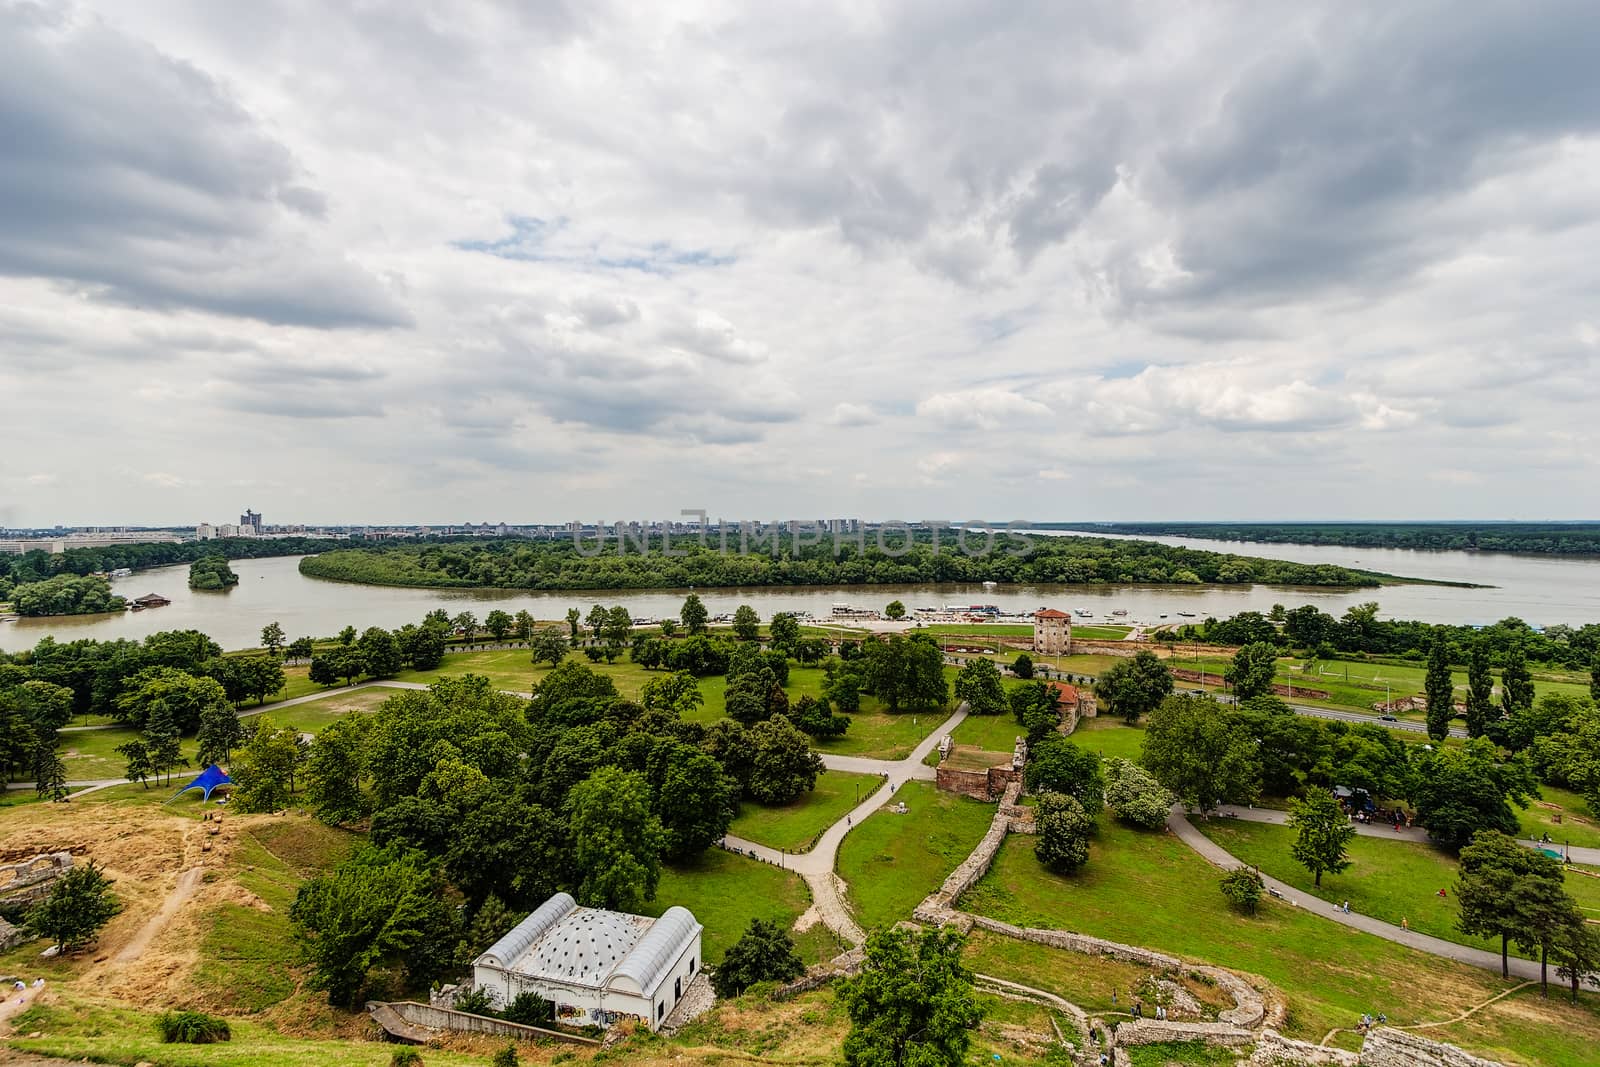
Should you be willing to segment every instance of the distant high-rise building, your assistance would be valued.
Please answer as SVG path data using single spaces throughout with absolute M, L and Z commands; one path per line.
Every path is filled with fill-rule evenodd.
M 262 516 L 248 509 L 240 518 L 238 526 L 252 528 L 255 534 L 258 535 L 262 532 Z

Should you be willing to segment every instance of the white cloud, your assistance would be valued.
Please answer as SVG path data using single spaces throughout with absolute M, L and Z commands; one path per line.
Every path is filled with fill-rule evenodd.
M 51 443 L 52 484 L 9 476 L 8 522 L 187 522 L 238 507 L 215 492 L 254 481 L 260 510 L 308 521 L 489 515 L 536 520 L 710 504 L 726 514 L 946 514 L 952 491 L 980 515 L 1157 517 L 1198 499 L 1210 514 L 1271 517 L 1296 485 L 1319 484 L 1314 514 L 1593 516 L 1600 508 L 1592 413 L 1600 397 L 1600 335 L 1591 300 L 1600 283 L 1600 71 L 1589 54 L 1600 12 L 1580 0 L 1551 0 L 1534 20 L 1513 6 L 1420 6 L 1378 16 L 1331 2 L 1175 8 L 1149 0 L 1046 6 L 868 0 L 756 9 L 723 1 L 637 6 L 556 3 L 355 7 L 272 0 L 245 9 L 185 0 L 0 3 L 0 387 L 10 433 Z M 1471 471 L 1474 481 L 1416 478 L 1425 469 Z M 1071 473 L 1071 499 L 1037 494 Z

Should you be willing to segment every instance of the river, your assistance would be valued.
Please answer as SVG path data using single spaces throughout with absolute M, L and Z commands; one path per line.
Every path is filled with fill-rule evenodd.
M 1097 621 L 1179 621 L 1181 611 L 1201 617 L 1311 603 L 1336 616 L 1351 604 L 1377 599 L 1386 617 L 1457 623 L 1487 623 L 1513 614 L 1537 625 L 1600 622 L 1600 561 L 1461 552 L 1339 548 L 1335 546 L 1260 545 L 1156 536 L 1161 543 L 1253 556 L 1342 565 L 1422 578 L 1477 583 L 1486 589 L 1415 585 L 1359 590 L 1258 586 L 1011 586 L 988 591 L 977 585 L 729 588 L 699 590 L 711 614 L 731 613 L 738 604 L 751 603 L 764 618 L 776 611 L 806 610 L 822 619 L 838 601 L 875 608 L 897 598 L 909 607 L 985 603 L 1011 611 L 1030 611 L 1042 606 L 1089 610 Z M 533 592 L 510 590 L 435 590 L 356 585 L 306 577 L 297 571 L 300 556 L 234 561 L 241 585 L 224 593 L 188 590 L 186 564 L 143 572 L 113 582 L 116 592 L 129 597 L 155 592 L 172 599 L 171 606 L 115 615 L 16 620 L 0 623 L 0 650 L 13 651 L 31 647 L 47 634 L 59 640 L 137 638 L 162 630 L 198 628 L 229 649 L 257 646 L 262 627 L 277 620 L 289 638 L 332 635 L 347 625 L 397 627 L 441 606 L 452 613 L 471 611 L 481 620 L 490 610 L 527 610 L 539 619 L 561 619 L 569 607 L 622 603 L 637 617 L 676 615 L 686 590 Z M 1112 620 L 1114 609 L 1125 609 L 1129 615 Z

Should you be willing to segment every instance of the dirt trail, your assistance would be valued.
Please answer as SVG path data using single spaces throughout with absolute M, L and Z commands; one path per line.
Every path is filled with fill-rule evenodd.
M 204 868 L 196 866 L 184 871 L 179 877 L 176 884 L 158 909 L 116 956 L 114 963 L 132 963 L 140 960 L 155 938 L 159 936 L 180 910 L 193 896 L 203 881 Z

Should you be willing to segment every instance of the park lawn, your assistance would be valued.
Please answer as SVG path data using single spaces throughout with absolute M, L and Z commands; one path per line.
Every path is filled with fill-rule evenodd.
M 372 686 L 358 690 L 334 692 L 323 698 L 284 708 L 267 707 L 258 715 L 247 713 L 250 717 L 270 720 L 274 727 L 292 727 L 301 732 L 316 734 L 333 722 L 353 712 L 371 712 L 391 697 L 406 691 L 395 687 Z
M 1051 992 L 1091 1012 L 1127 1012 L 1133 1000 L 1129 994 L 1154 975 L 1176 980 L 1199 1000 L 1208 1017 L 1214 1017 L 1215 1010 L 1233 1008 L 1233 1000 L 1216 987 L 1183 975 L 1173 975 L 1128 962 L 1025 942 L 976 928 L 969 934 L 963 961 L 975 972 Z M 1114 990 L 1119 998 L 1115 1004 L 1111 999 Z
M 1335 1027 L 1351 1027 L 1362 1012 L 1384 1011 L 1397 1026 L 1450 1018 L 1509 987 L 1493 973 L 1433 957 L 1345 927 L 1305 909 L 1266 899 L 1259 914 L 1250 918 L 1231 910 L 1217 889 L 1219 872 L 1169 833 L 1141 833 L 1102 818 L 1087 867 L 1073 876 L 1052 875 L 1036 861 L 1030 839 L 1013 835 L 1003 845 L 990 872 L 958 904 L 966 910 L 1027 926 L 1067 929 L 1163 951 L 1262 976 L 1286 993 L 1291 1007 L 1285 1033 L 1316 1042 Z M 1543 1063 L 1571 1067 L 1592 1062 L 1592 1043 L 1600 1033 L 1579 1034 Z M 1553 1004 L 1537 1006 L 1541 1017 L 1552 1030 L 1564 1027 L 1572 1013 Z
M 819 776 L 815 789 L 787 805 L 769 806 L 748 800 L 741 802 L 739 813 L 728 829 L 731 834 L 769 847 L 791 852 L 802 852 L 810 849 L 821 833 L 883 784 L 879 776 L 829 770 Z
M 1558 848 L 1563 843 L 1579 847 L 1600 847 L 1600 819 L 1596 819 L 1587 802 L 1580 794 L 1564 789 L 1546 785 L 1541 787 L 1542 798 L 1533 800 L 1528 809 L 1516 809 L 1521 826 L 1521 837 L 1537 840 L 1546 832 Z
M 1103 758 L 1122 758 L 1137 763 L 1141 761 L 1143 742 L 1145 731 L 1143 726 L 1130 726 L 1119 718 L 1092 718 L 1080 720 L 1070 739 L 1081 748 L 1099 753 Z
M 907 782 L 883 806 L 852 829 L 843 840 L 835 867 L 849 886 L 848 895 L 857 920 L 866 930 L 908 919 L 918 903 L 935 890 L 970 853 L 989 828 L 996 807 L 952 793 L 939 792 L 932 782 Z M 886 808 L 888 803 L 905 802 L 909 814 L 894 814 Z
M 692 860 L 663 867 L 654 900 L 644 905 L 641 912 L 655 917 L 676 904 L 688 908 L 704 927 L 703 950 L 705 962 L 715 965 L 755 917 L 773 921 L 788 929 L 810 905 L 810 894 L 800 875 L 713 846 Z M 821 961 L 807 958 L 807 964 Z
M 1420 1032 L 1423 1036 L 1473 1050 L 1479 1055 L 1498 1062 L 1533 1065 L 1594 1064 L 1596 1043 L 1600 1043 L 1600 1007 L 1594 994 L 1581 994 L 1578 1005 L 1569 1004 L 1569 988 L 1560 982 L 1551 967 L 1549 1000 L 1542 999 L 1537 986 L 1519 991 L 1461 1021 Z
M 1417 932 L 1496 953 L 1501 948 L 1498 939 L 1465 935 L 1455 927 L 1459 911 L 1455 890 L 1458 865 L 1454 857 L 1427 844 L 1357 835 L 1346 850 L 1352 866 L 1340 874 L 1323 874 L 1321 887 L 1315 887 L 1312 877 L 1289 853 L 1297 832 L 1291 827 L 1223 819 L 1193 823 L 1201 832 L 1237 858 L 1311 896 L 1335 905 L 1348 899 L 1352 910 L 1398 926 L 1403 916 Z M 1448 897 L 1438 897 L 1439 889 L 1446 889 Z
M 914 748 L 949 717 L 949 712 L 943 709 L 927 712 L 904 712 L 868 711 L 869 705 L 878 703 L 863 696 L 862 711 L 850 714 L 851 724 L 844 737 L 829 739 L 816 739 L 811 743 L 814 749 L 823 753 L 858 756 L 887 760 L 900 760 L 910 755 Z
M 61 734 L 59 750 L 65 766 L 68 781 L 94 780 L 125 777 L 127 760 L 114 751 L 117 747 L 140 737 L 140 732 L 132 727 L 118 727 L 111 729 L 87 731 Z M 182 756 L 189 761 L 188 767 L 180 766 L 172 771 L 175 780 L 181 776 L 187 782 L 186 772 L 193 768 L 197 746 L 194 738 L 185 738 L 182 743 Z
M 1016 738 L 1024 732 L 1010 712 L 996 715 L 969 715 L 953 730 L 952 737 L 957 745 L 971 746 L 1008 755 L 1014 750 Z

